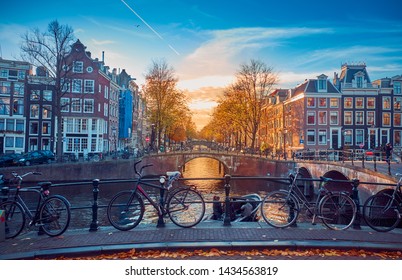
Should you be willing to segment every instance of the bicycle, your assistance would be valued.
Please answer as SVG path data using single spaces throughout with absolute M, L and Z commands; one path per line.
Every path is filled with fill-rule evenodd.
M 285 228 L 295 224 L 302 209 L 305 209 L 307 217 L 312 218 L 312 224 L 315 225 L 316 218 L 320 218 L 325 226 L 334 230 L 344 230 L 350 227 L 353 223 L 356 216 L 357 206 L 347 193 L 343 192 L 331 192 L 324 187 L 333 179 L 320 177 L 320 184 L 315 202 L 310 202 L 299 188 L 297 183 L 300 173 L 298 169 L 295 175 L 290 175 L 290 184 L 287 190 L 281 190 L 270 192 L 263 200 L 261 206 L 261 213 L 265 221 L 270 225 L 276 228 Z
M 180 171 L 166 172 L 166 176 L 160 176 L 159 181 L 160 184 L 153 184 L 142 177 L 143 169 L 152 166 L 152 164 L 148 164 L 141 167 L 140 171 L 137 171 L 137 165 L 142 162 L 139 160 L 134 165 L 134 170 L 137 176 L 138 176 L 133 189 L 119 192 L 112 198 L 107 207 L 107 217 L 112 226 L 119 230 L 126 231 L 135 228 L 141 221 L 144 215 L 145 207 L 143 198 L 149 201 L 150 205 L 154 207 L 157 212 L 160 221 L 163 221 L 163 217 L 168 215 L 171 221 L 178 226 L 186 228 L 196 226 L 202 219 L 205 212 L 205 203 L 203 198 L 199 192 L 193 187 L 183 186 L 185 187 L 172 188 L 173 182 L 178 180 L 181 175 Z M 152 188 L 160 190 L 159 202 L 157 202 L 144 190 L 142 186 L 148 186 Z
M 402 210 L 402 193 L 401 189 L 402 181 L 402 174 L 398 173 L 396 175 L 399 179 L 392 192 L 382 191 L 369 197 L 365 202 L 363 206 L 363 217 L 367 225 L 371 228 L 377 231 L 382 232 L 387 232 L 392 230 L 396 228 L 399 224 L 401 220 Z
M 21 184 L 25 176 L 32 175 L 41 175 L 41 172 L 29 172 L 23 175 L 19 175 L 15 172 L 12 172 L 13 177 L 8 181 L 8 185 L 12 185 L 15 184 L 16 188 L 11 190 L 8 186 L 2 187 L 2 193 L 6 196 L 5 201 L 0 203 L 0 209 L 5 211 L 5 238 L 13 238 L 19 235 L 25 227 L 26 219 L 27 217 L 29 220 L 29 226 L 39 226 L 39 232 L 43 232 L 52 237 L 60 235 L 65 232 L 70 222 L 71 217 L 70 204 L 67 199 L 60 195 L 50 195 L 51 182 L 40 182 L 37 187 L 27 188 L 21 188 Z M 34 192 L 38 194 L 38 198 L 35 210 L 31 210 L 20 194 L 22 192 Z M 15 194 L 10 195 L 10 191 L 15 191 Z

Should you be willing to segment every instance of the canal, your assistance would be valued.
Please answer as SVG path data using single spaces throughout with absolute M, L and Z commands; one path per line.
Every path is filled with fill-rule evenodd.
M 223 168 L 217 160 L 209 158 L 197 158 L 186 163 L 185 170 L 182 175 L 186 180 L 180 181 L 180 184 L 193 185 L 202 193 L 207 207 L 205 215 L 208 216 L 212 214 L 212 201 L 214 196 L 219 196 L 220 201 L 224 202 L 225 196 L 224 180 L 220 180 L 202 179 L 205 178 L 223 178 L 225 174 Z M 66 197 L 70 202 L 72 206 L 72 218 L 70 228 L 80 228 L 89 226 L 92 220 L 93 191 L 92 185 L 75 185 L 77 186 L 59 187 L 53 188 L 53 194 L 60 194 Z M 230 196 L 240 196 L 252 193 L 257 193 L 262 197 L 269 192 L 282 186 L 275 183 L 271 183 L 259 180 L 240 180 L 238 181 L 232 180 L 230 184 Z M 106 206 L 112 197 L 120 190 L 129 190 L 133 185 L 128 183 L 112 184 L 101 184 L 99 185 L 98 202 L 98 222 L 100 226 L 108 226 L 109 224 L 106 215 Z M 142 223 L 156 223 L 157 218 L 155 210 L 148 205 Z M 153 198 L 157 199 L 160 191 L 155 191 L 151 188 L 144 188 L 148 191 L 153 194 Z

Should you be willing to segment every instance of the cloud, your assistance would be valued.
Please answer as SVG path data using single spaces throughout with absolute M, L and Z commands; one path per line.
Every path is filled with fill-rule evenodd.
M 117 42 L 110 40 L 101 40 L 91 39 L 92 43 L 95 45 L 103 45 L 114 44 Z
M 209 38 L 186 57 L 179 68 L 180 73 L 186 73 L 182 75 L 185 79 L 189 79 L 205 75 L 233 75 L 239 63 L 245 63 L 244 58 L 249 58 L 257 55 L 260 50 L 266 48 L 277 48 L 282 45 L 291 38 L 326 33 L 332 33 L 333 29 L 323 28 L 263 28 L 258 27 L 254 28 L 237 28 L 225 30 L 205 31 L 200 36 Z

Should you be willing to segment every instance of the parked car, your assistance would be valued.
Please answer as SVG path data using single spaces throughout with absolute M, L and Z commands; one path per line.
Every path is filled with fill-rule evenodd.
M 18 159 L 21 157 L 21 154 L 9 153 L 11 154 L 4 154 L 0 156 L 0 167 L 6 167 L 18 165 L 17 164 Z
M 56 160 L 55 159 L 55 155 L 52 151 L 48 150 L 42 150 L 38 151 L 40 152 L 44 154 L 46 154 L 44 155 L 48 157 L 48 159 L 50 159 L 52 161 Z
M 18 165 L 23 165 L 28 166 L 34 164 L 51 163 L 54 159 L 54 153 L 53 155 L 53 159 L 45 154 L 44 152 L 40 151 L 34 151 L 24 154 L 18 161 Z

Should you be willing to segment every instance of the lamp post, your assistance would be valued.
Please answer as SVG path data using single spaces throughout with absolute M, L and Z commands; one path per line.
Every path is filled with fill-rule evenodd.
M 287 160 L 286 149 L 286 139 L 287 129 L 284 129 L 283 132 L 283 148 L 284 156 L 284 160 Z
M 117 138 L 117 131 L 115 127 L 112 127 L 112 133 L 114 140 L 114 158 L 117 159 L 117 140 L 116 142 Z

